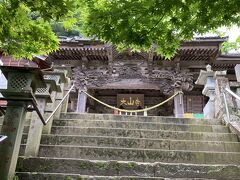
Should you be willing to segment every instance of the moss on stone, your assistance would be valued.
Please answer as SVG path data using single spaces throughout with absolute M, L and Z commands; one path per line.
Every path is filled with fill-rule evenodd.
M 127 165 L 129 169 L 133 169 L 137 167 L 137 164 L 133 162 L 129 162 L 128 164 L 127 162 Z
M 109 164 L 104 162 L 97 162 L 96 165 L 97 168 L 101 170 L 105 170 L 109 169 Z

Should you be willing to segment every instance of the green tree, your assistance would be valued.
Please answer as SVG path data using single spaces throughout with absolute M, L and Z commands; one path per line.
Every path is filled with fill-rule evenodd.
M 235 42 L 225 42 L 222 44 L 222 48 L 221 49 L 222 53 L 227 53 L 232 50 L 238 51 L 240 46 L 240 37 L 239 35 Z
M 33 54 L 44 54 L 49 53 L 58 48 L 58 40 L 53 32 L 49 22 L 59 20 L 62 18 L 66 18 L 73 9 L 76 8 L 76 4 L 74 0 L 8 0 L 0 0 L 0 49 L 3 53 L 12 55 L 16 58 L 31 58 Z
M 181 41 L 192 39 L 195 34 L 203 34 L 216 29 L 222 26 L 230 26 L 234 24 L 240 25 L 240 0 L 81 0 L 81 5 L 80 17 L 83 25 L 82 28 L 84 33 L 88 36 L 97 37 L 105 41 L 111 42 L 121 47 L 128 47 L 136 49 L 142 49 L 147 50 L 151 48 L 154 42 L 157 46 L 156 51 L 168 58 L 172 57 L 175 53 L 180 44 Z
M 52 28 L 55 28 L 56 34 L 60 35 L 66 33 L 74 34 L 78 32 L 69 29 L 79 30 L 87 36 L 100 39 L 104 41 L 113 43 L 119 47 L 130 48 L 141 50 L 149 50 L 154 43 L 156 46 L 156 51 L 167 58 L 173 57 L 181 41 L 192 39 L 195 34 L 203 34 L 207 32 L 212 31 L 222 26 L 230 26 L 234 24 L 240 25 L 240 0 L 0 0 L 0 49 L 5 53 L 11 54 L 19 58 L 24 57 L 31 58 L 31 54 L 42 54 L 49 53 L 58 48 L 58 41 L 54 33 Z M 60 31 L 62 25 L 66 28 Z M 60 26 L 55 23 L 60 21 Z

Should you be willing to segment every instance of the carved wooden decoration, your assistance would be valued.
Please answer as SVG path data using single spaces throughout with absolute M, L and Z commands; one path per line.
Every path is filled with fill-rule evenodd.
M 75 81 L 75 85 L 79 88 L 92 88 L 96 87 L 104 89 L 104 85 L 122 81 L 122 80 L 126 80 L 130 79 L 134 81 L 157 85 L 160 91 L 167 95 L 174 93 L 174 88 L 178 88 L 187 91 L 191 91 L 193 88 L 193 75 L 185 70 L 180 70 L 179 68 L 157 69 L 151 70 L 149 74 L 149 65 L 148 60 L 137 60 L 116 60 L 107 65 L 103 64 L 99 66 L 99 64 L 94 68 L 88 68 L 87 63 L 82 65 L 81 67 L 77 67 L 73 69 L 73 76 Z
M 190 91 L 192 90 L 194 86 L 193 81 L 193 75 L 183 70 L 179 72 L 178 72 L 174 70 L 154 70 L 153 73 L 150 78 L 151 80 L 152 81 L 156 83 L 159 81 L 159 83 L 162 88 L 161 88 L 163 93 L 166 94 L 172 94 L 174 90 L 174 88 L 182 89 L 184 91 Z

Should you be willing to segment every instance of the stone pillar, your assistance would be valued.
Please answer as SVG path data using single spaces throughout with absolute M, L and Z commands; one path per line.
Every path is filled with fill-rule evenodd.
M 214 71 L 211 70 L 211 66 L 209 65 L 206 66 L 207 71 L 201 70 L 198 78 L 196 82 L 194 83 L 200 85 L 204 85 L 204 90 L 203 88 L 202 94 L 210 98 L 209 99 L 209 100 L 205 106 L 203 110 L 204 116 L 204 118 L 214 118 L 215 116 L 215 81 L 213 77 L 214 77 Z
M 238 111 L 240 111 L 240 101 L 238 100 L 236 100 L 237 108 L 238 106 Z M 239 97 L 240 96 L 240 87 L 236 89 L 236 93 Z
M 240 64 L 237 64 L 235 67 L 235 71 L 237 82 L 240 82 Z
M 24 125 L 26 112 L 27 104 L 24 102 L 18 102 L 18 103 L 11 101 L 9 101 L 4 120 L 3 126 L 1 132 L 1 134 L 6 135 L 8 138 L 1 144 L 0 145 L 0 172 L 2 180 L 8 180 L 13 179 L 15 171 L 21 142 Z
M 174 111 L 175 117 L 180 118 L 184 117 L 184 107 L 183 98 L 183 94 L 180 94 L 174 97 Z M 178 89 L 176 87 L 174 91 L 175 93 L 177 92 L 181 90 L 182 89 Z
M 69 99 L 70 96 L 68 95 L 64 101 L 62 105 L 61 111 L 62 113 L 66 113 L 67 112 Z M 71 87 L 71 83 L 70 78 L 66 78 L 66 81 L 64 89 L 65 93 L 64 91 L 64 97 L 65 95 Z
M 55 100 L 57 92 L 55 91 L 51 93 L 52 99 L 52 103 L 47 103 L 47 104 L 45 108 L 44 115 L 44 119 L 46 120 L 51 114 L 55 108 L 54 106 L 55 102 Z M 45 134 L 50 134 L 52 126 L 53 120 L 53 116 L 49 121 L 43 128 L 42 133 Z
M 42 80 L 42 75 L 38 68 L 8 67 L 2 65 L 1 69 L 8 80 L 7 90 L 1 90 L 2 95 L 7 99 L 12 98 L 12 100 L 9 100 L 8 103 L 6 113 L 5 115 L 1 133 L 9 137 L 4 141 L 4 142 L 0 144 L 0 174 L 2 180 L 12 180 L 14 176 L 18 157 L 22 136 L 24 125 L 27 108 L 29 101 L 26 101 L 26 98 L 32 97 L 32 90 L 34 93 L 37 87 L 44 87 L 43 78 Z M 14 99 L 18 99 L 20 101 L 14 101 Z
M 225 88 L 229 88 L 230 89 L 228 78 L 224 77 L 226 76 L 226 71 L 216 71 L 214 75 L 215 81 L 215 91 L 216 95 L 215 106 L 215 117 L 219 119 L 222 119 L 224 114 L 226 114 L 226 109 L 224 104 L 224 100 L 222 92 L 223 92 Z M 233 103 L 231 95 L 225 92 L 228 106 L 228 108 L 231 115 L 231 108 L 233 107 Z
M 61 86 L 61 92 L 58 92 L 56 95 L 56 97 L 54 105 L 54 110 L 56 106 L 57 108 L 57 106 L 60 102 L 64 96 L 64 89 L 63 91 L 64 87 L 64 83 L 61 83 L 60 88 Z M 57 109 L 57 110 L 55 114 L 54 115 L 53 119 L 59 119 L 60 117 L 62 105 Z
M 32 119 L 30 123 L 28 136 L 26 146 L 25 152 L 25 156 L 31 157 L 29 156 L 34 156 L 34 157 L 38 155 L 38 154 L 40 143 L 42 133 L 43 125 L 39 117 L 38 118 L 38 114 L 34 111 L 32 114 Z M 39 111 L 40 109 L 41 114 L 44 114 L 44 110 L 46 105 L 46 99 L 44 98 L 38 98 L 37 100 Z
M 240 64 L 237 64 L 235 67 L 235 71 L 237 82 L 239 82 L 240 84 Z M 236 93 L 239 97 L 240 95 L 240 88 L 239 86 L 236 90 Z M 237 100 L 237 102 L 236 100 L 237 106 L 240 112 L 240 101 Z
M 40 143 L 41 138 L 43 129 L 43 125 L 41 121 L 36 112 L 33 112 L 32 115 L 32 119 L 30 125 L 27 141 L 26 146 L 25 152 L 25 156 L 31 157 L 30 156 L 36 157 L 38 154 Z M 36 90 L 35 96 L 37 99 L 38 107 L 42 115 L 43 115 L 45 110 L 46 104 L 47 102 L 52 103 L 51 94 L 51 93 L 53 89 L 56 85 L 54 80 L 45 79 L 47 84 L 47 87 L 45 88 L 40 88 Z
M 55 72 L 45 72 L 44 78 L 52 80 L 56 81 L 55 82 L 55 86 L 56 86 L 51 93 L 51 95 L 52 103 L 47 103 L 45 110 L 44 117 L 46 119 L 48 118 L 55 109 L 57 105 L 57 103 L 55 106 L 55 102 L 57 95 L 57 93 L 62 92 L 61 86 L 60 84 L 65 78 L 65 74 L 63 73 L 57 72 L 53 71 Z M 43 128 L 43 134 L 50 134 L 52 126 L 53 120 L 54 117 L 53 116 Z
M 64 91 L 65 85 L 66 82 L 67 84 L 67 76 L 66 78 L 68 71 L 60 68 L 61 69 L 55 69 L 55 72 L 57 72 L 61 75 L 60 82 L 60 87 L 61 91 L 59 92 L 57 92 L 55 101 L 54 106 L 54 110 L 56 106 L 57 108 L 57 106 L 63 98 L 65 93 Z M 59 119 L 60 117 L 60 116 L 62 109 L 63 105 L 61 105 L 57 110 L 55 114 L 54 115 L 53 119 Z
M 77 110 L 76 112 L 81 113 L 85 113 L 86 111 L 87 96 L 86 94 L 79 90 L 78 95 Z

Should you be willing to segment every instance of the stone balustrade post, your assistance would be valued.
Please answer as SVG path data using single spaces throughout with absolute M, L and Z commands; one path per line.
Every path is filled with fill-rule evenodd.
M 215 105 L 215 117 L 219 119 L 223 119 L 224 114 L 226 114 L 226 110 L 224 102 L 223 93 L 223 92 L 225 88 L 229 88 L 230 89 L 229 81 L 227 77 L 226 79 L 227 72 L 225 71 L 217 71 L 214 73 L 215 85 L 215 92 L 216 96 Z M 225 93 L 226 95 L 226 96 L 228 107 L 230 113 L 231 115 L 231 108 L 233 107 L 233 103 L 231 95 L 229 93 Z
M 237 64 L 235 67 L 235 71 L 237 82 L 240 83 L 240 64 Z M 239 97 L 240 95 L 240 88 L 239 86 L 236 90 L 236 93 Z M 239 111 L 240 111 L 240 101 L 236 101 Z
M 52 91 L 51 95 L 52 103 L 47 103 L 45 110 L 44 117 L 46 119 L 48 118 L 55 109 L 55 103 L 57 95 L 57 93 L 61 93 L 62 91 L 61 86 L 61 82 L 64 82 L 65 78 L 65 74 L 60 72 L 52 71 L 54 72 L 45 72 L 44 75 L 45 73 L 44 77 L 47 79 L 51 79 L 55 81 L 56 85 L 56 90 L 54 91 Z M 52 126 L 53 121 L 53 117 L 48 121 L 47 125 L 44 126 L 43 129 L 42 133 L 45 134 L 50 134 Z
M 202 70 L 201 70 L 198 78 L 196 82 L 194 83 L 200 85 L 204 85 L 204 90 L 203 88 L 202 94 L 210 98 L 209 99 L 209 100 L 205 106 L 203 110 L 204 116 L 204 118 L 214 118 L 215 116 L 215 84 L 214 75 L 214 71 L 211 70 L 211 66 L 209 65 L 206 66 L 206 71 Z
M 68 95 L 64 101 L 62 105 L 61 111 L 62 113 L 66 113 L 68 108 L 68 104 L 70 96 Z M 66 82 L 64 88 L 64 97 L 66 93 L 67 93 L 71 86 L 71 83 L 70 78 L 66 78 Z
M 234 94 L 235 92 L 240 98 L 240 82 L 232 81 L 229 82 L 229 84 L 232 91 L 233 89 Z M 236 112 L 240 112 L 240 100 L 236 99 L 233 97 L 232 97 L 234 105 L 234 110 L 235 108 Z
M 67 78 L 68 70 L 65 70 L 61 68 L 59 69 L 55 69 L 55 72 L 57 72 L 61 74 L 60 84 L 61 92 L 57 92 L 54 105 L 54 110 L 63 98 L 65 94 L 64 87 L 65 89 L 65 85 L 67 82 Z M 53 121 L 54 119 L 58 119 L 60 118 L 61 110 L 62 112 L 63 103 L 57 110 L 53 117 Z
M 12 180 L 14 176 L 18 157 L 22 136 L 27 108 L 31 101 L 35 101 L 32 93 L 34 93 L 38 87 L 43 89 L 45 86 L 43 80 L 41 71 L 37 68 L 27 67 L 13 67 L 1 66 L 0 68 L 5 76 L 8 80 L 7 89 L 0 90 L 4 98 L 8 99 L 7 107 L 1 132 L 4 136 L 5 134 L 8 138 L 4 142 L 0 144 L 0 176 L 2 180 Z
M 38 155 L 39 147 L 43 129 L 43 125 L 40 120 L 37 113 L 33 111 L 32 115 L 32 119 L 30 123 L 30 126 L 27 141 L 25 151 L 25 156 L 32 156 L 34 157 Z M 44 79 L 46 83 L 47 87 L 45 88 L 38 88 L 35 94 L 35 96 L 37 99 L 38 107 L 42 115 L 44 114 L 46 106 L 46 103 L 53 103 L 51 94 L 52 92 L 57 90 L 57 88 L 56 81 L 48 76 L 44 76 Z

